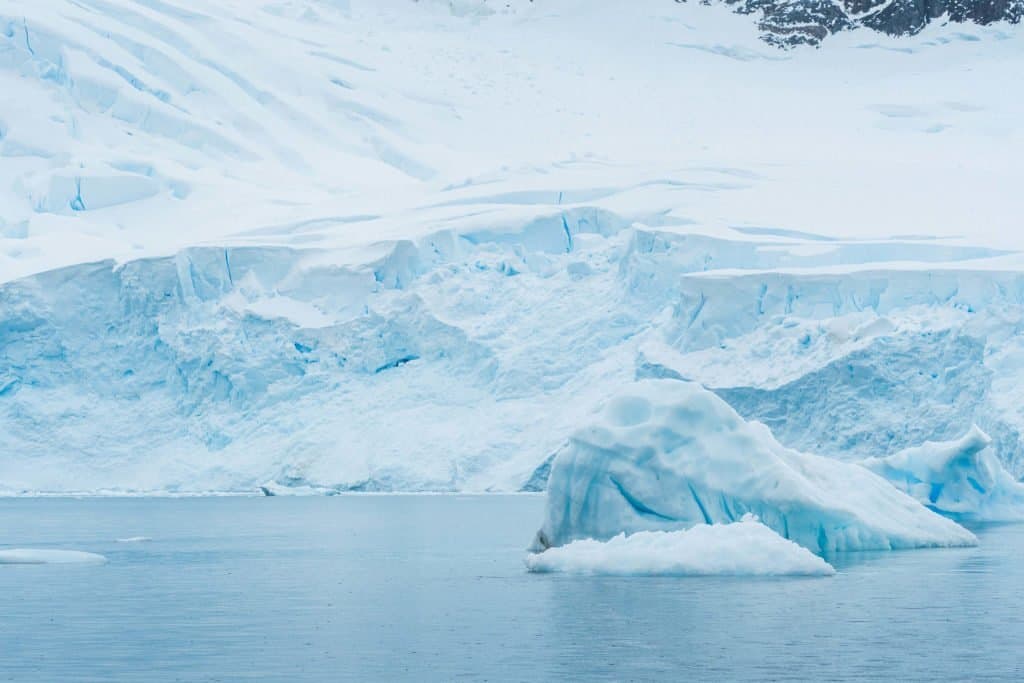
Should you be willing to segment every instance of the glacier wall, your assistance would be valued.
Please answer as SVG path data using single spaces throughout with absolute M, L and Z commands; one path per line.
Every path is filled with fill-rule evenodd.
M 845 459 L 881 456 L 931 440 L 951 440 L 974 421 L 993 437 L 992 452 L 1018 477 L 1024 468 L 1017 383 L 1024 274 L 993 269 L 997 251 L 927 241 L 827 242 L 797 235 L 737 232 L 727 238 L 690 232 L 688 228 L 579 205 L 495 229 L 441 230 L 418 239 L 383 242 L 356 249 L 253 246 L 195 247 L 164 258 L 84 264 L 0 284 L 0 492 L 186 492 L 280 490 L 327 492 L 346 490 L 513 490 L 543 487 L 552 455 L 601 400 L 640 375 L 692 378 L 713 389 L 744 417 L 765 422 L 785 445 Z
M 915 269 L 907 272 L 860 272 L 853 274 L 744 276 L 693 285 L 708 302 L 729 300 L 728 306 L 703 305 L 695 325 L 688 317 L 700 302 L 683 304 L 674 344 L 684 348 L 705 347 L 689 361 L 719 364 L 735 350 L 749 363 L 759 363 L 758 355 L 771 354 L 781 373 L 749 382 L 735 373 L 694 371 L 746 417 L 765 422 L 784 443 L 838 457 L 882 455 L 930 440 L 952 441 L 973 421 L 992 435 L 1006 464 L 1020 475 L 1021 424 L 1014 378 L 1022 360 L 1019 337 L 1023 280 L 1016 273 L 1006 272 Z M 736 314 L 736 302 L 748 301 Z M 800 368 L 786 374 L 789 363 Z M 816 356 L 818 362 L 807 364 L 806 359 Z

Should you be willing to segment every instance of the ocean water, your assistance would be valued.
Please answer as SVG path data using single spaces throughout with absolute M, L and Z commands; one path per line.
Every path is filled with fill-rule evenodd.
M 324 498 L 92 499 L 0 499 L 0 547 L 64 548 L 103 553 L 110 561 L 104 565 L 0 566 L 0 681 L 679 680 L 1024 680 L 1024 525 L 979 527 L 979 548 L 856 554 L 831 558 L 840 573 L 818 579 L 622 578 L 527 574 L 523 566 L 524 550 L 541 520 L 543 500 L 540 496 L 363 496 Z M 142 536 L 153 540 L 125 543 L 116 540 Z

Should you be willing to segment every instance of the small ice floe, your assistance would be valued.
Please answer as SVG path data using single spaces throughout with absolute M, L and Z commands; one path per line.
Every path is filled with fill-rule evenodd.
M 153 540 L 151 537 L 143 536 L 135 536 L 131 537 L 121 538 L 116 539 L 116 542 L 121 543 L 136 543 L 149 542 Z
M 749 514 L 742 521 L 730 524 L 698 525 L 686 530 L 674 531 L 640 531 L 630 535 L 620 534 L 604 542 L 587 539 L 526 556 L 526 566 L 530 572 L 562 572 L 583 574 L 699 576 L 718 575 L 745 576 L 829 576 L 835 573 L 834 568 L 820 557 L 799 545 L 777 534 Z
M 331 489 L 323 487 L 317 487 L 305 484 L 295 484 L 291 485 L 274 482 L 267 482 L 266 484 L 259 486 L 259 490 L 262 495 L 267 497 L 282 496 L 318 496 L 329 495 L 335 492 Z
M 11 564 L 92 564 L 105 563 L 108 559 L 102 555 L 88 552 L 68 550 L 46 549 L 0 549 L 0 565 Z

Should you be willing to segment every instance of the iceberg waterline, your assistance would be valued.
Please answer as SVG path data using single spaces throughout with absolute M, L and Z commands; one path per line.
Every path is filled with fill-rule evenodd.
M 604 542 L 589 539 L 576 541 L 526 556 L 525 562 L 529 571 L 620 575 L 673 576 L 725 575 L 746 576 L 829 576 L 836 572 L 825 560 L 793 542 L 785 539 L 750 516 L 734 523 L 709 525 L 701 524 L 679 531 L 640 531 L 630 535 L 620 534 Z

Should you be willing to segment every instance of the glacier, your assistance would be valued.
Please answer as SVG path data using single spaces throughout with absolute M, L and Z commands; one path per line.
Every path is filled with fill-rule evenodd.
M 859 465 L 795 451 L 780 445 L 763 425 L 745 421 L 721 399 L 695 383 L 671 379 L 653 379 L 636 382 L 608 401 L 589 423 L 574 434 L 552 463 L 545 518 L 532 547 L 540 551 L 585 539 L 607 540 L 621 533 L 686 530 L 700 524 L 729 524 L 751 513 L 776 533 L 818 554 L 848 551 L 974 545 L 974 535 L 954 522 L 931 511 L 877 475 Z
M 555 572 L 612 575 L 675 576 L 729 575 L 738 576 L 827 576 L 835 574 L 835 569 L 821 558 L 793 542 L 782 538 L 749 515 L 737 522 L 711 525 L 699 524 L 687 530 L 670 532 L 642 531 L 628 535 L 620 534 L 604 542 L 587 539 L 528 555 L 525 561 L 528 571 L 540 573 Z
M 57 492 L 164 493 L 289 491 L 315 493 L 403 490 L 468 491 L 544 489 L 544 464 L 601 400 L 639 377 L 685 377 L 710 387 L 745 417 L 766 423 L 786 446 L 852 461 L 955 436 L 972 419 L 993 435 L 992 452 L 1011 473 L 1021 472 L 1021 417 L 1016 384 L 1006 374 L 1024 351 L 1017 340 L 1024 279 L 1012 272 L 984 271 L 980 265 L 1003 257 L 923 241 L 880 245 L 836 244 L 831 252 L 805 254 L 801 240 L 714 238 L 643 226 L 638 217 L 574 206 L 506 232 L 441 231 L 418 240 L 378 243 L 371 249 L 194 247 L 170 257 L 71 266 L 0 284 L 0 489 L 10 493 Z M 964 259 L 942 272 L 884 263 L 889 249 L 895 258 Z M 872 259 L 845 274 L 835 272 L 834 260 Z M 730 275 L 754 255 L 763 271 Z M 805 264 L 803 272 L 779 273 L 782 265 Z
M 604 400 L 643 378 L 684 378 L 707 386 L 745 418 L 765 423 L 783 446 L 851 463 L 955 439 L 973 422 L 993 440 L 985 452 L 1015 479 L 1024 475 L 1024 397 L 1015 379 L 1024 363 L 1024 246 L 1017 223 L 1024 206 L 1017 184 L 1024 98 L 1012 87 L 1024 60 L 1019 27 L 932 24 L 910 38 L 844 30 L 815 49 L 777 50 L 761 42 L 757 25 L 726 7 L 647 1 L 564 0 L 558 3 L 332 0 L 0 1 L 0 328 L 0 494 L 330 494 L 351 491 L 537 491 L 545 489 L 555 453 Z

